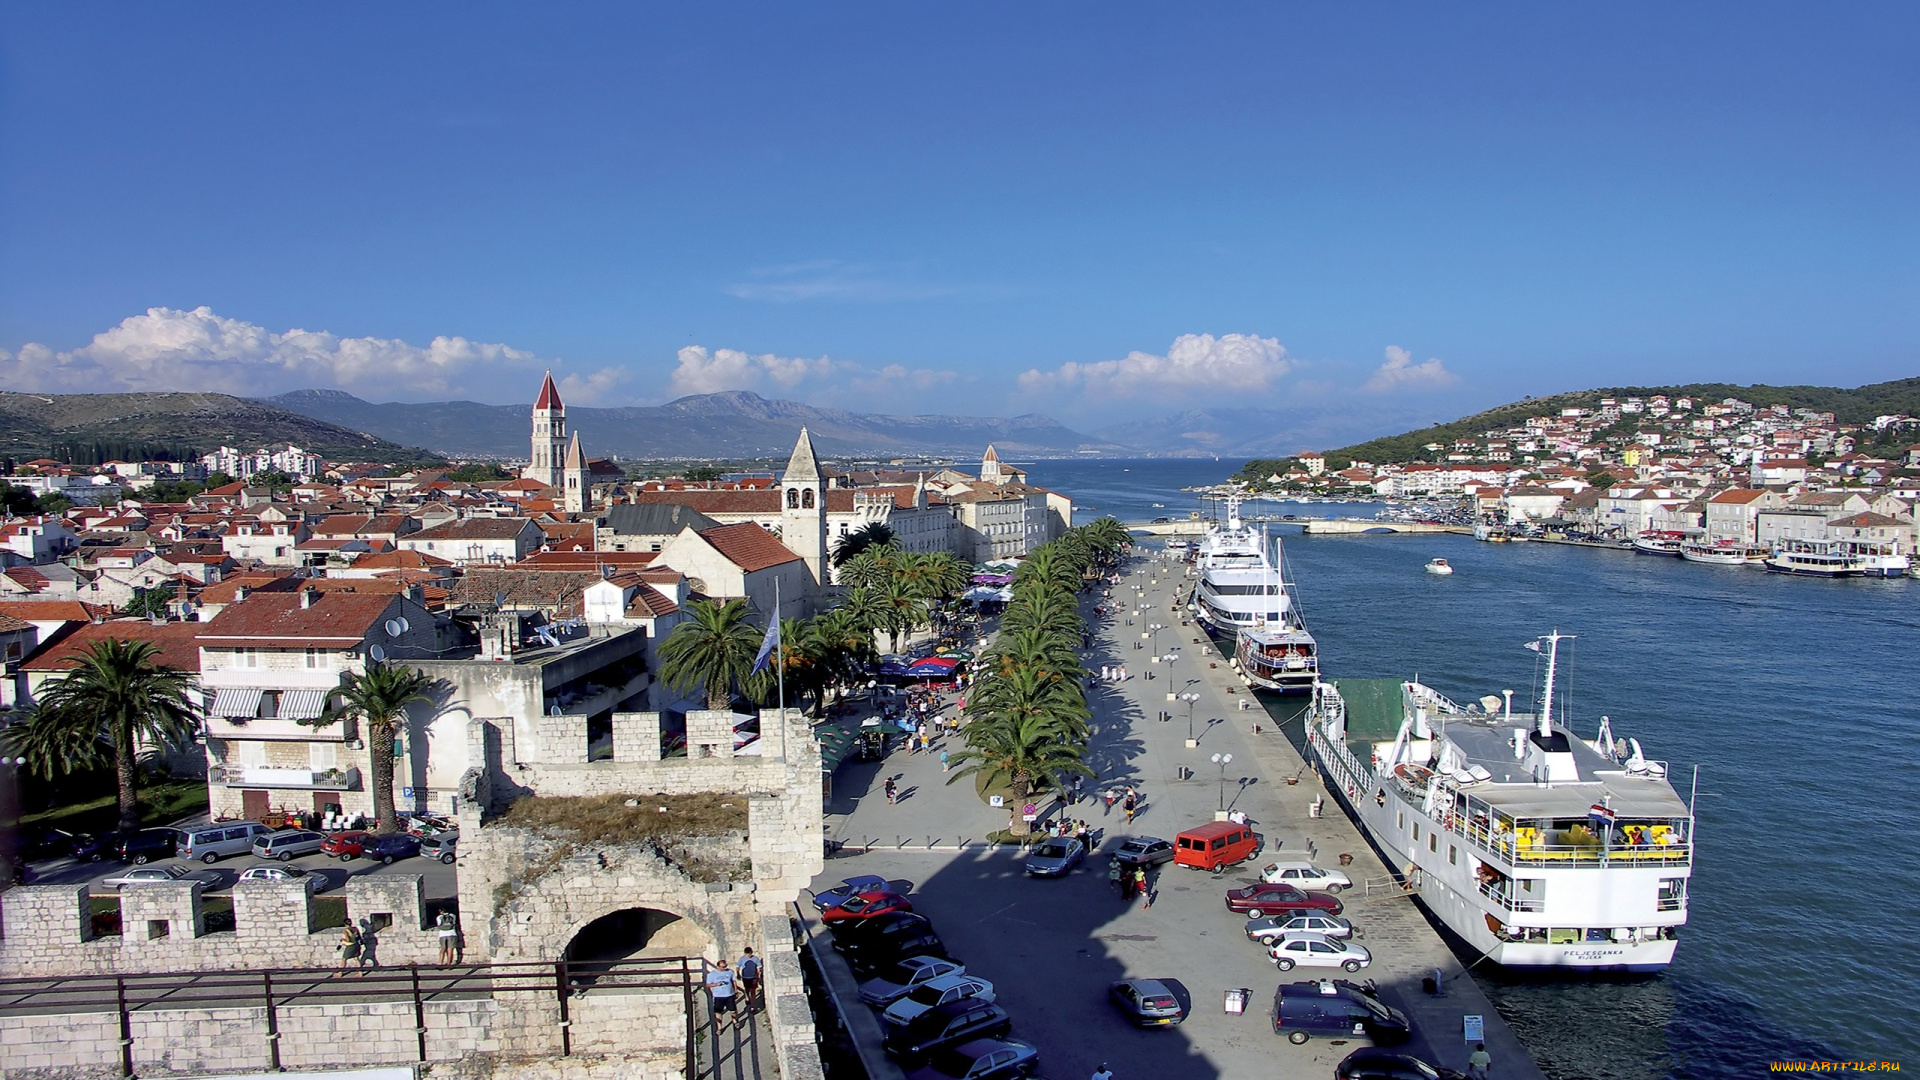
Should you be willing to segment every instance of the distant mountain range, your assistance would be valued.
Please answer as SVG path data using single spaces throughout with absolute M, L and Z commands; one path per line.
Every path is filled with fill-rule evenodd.
M 0 391 L 0 454 L 19 462 L 44 457 L 81 464 L 97 464 L 106 460 L 183 459 L 210 452 L 223 444 L 249 449 L 269 444 L 290 442 L 331 458 L 401 464 L 433 458 L 432 454 L 254 400 L 209 393 L 132 393 L 85 395 L 51 395 Z
M 976 455 L 992 442 L 1004 453 L 1026 456 L 1068 455 L 1086 450 L 1124 454 L 1141 448 L 1071 430 L 1049 416 L 1028 414 L 1007 419 L 945 415 L 900 416 L 854 412 L 766 398 L 745 390 L 684 397 L 663 405 L 602 408 L 568 405 L 568 426 L 579 433 L 590 455 L 629 458 L 709 458 L 783 455 L 791 450 L 798 428 L 807 426 L 817 449 L 830 454 L 927 454 Z M 374 404 L 337 390 L 304 390 L 268 398 L 266 404 L 324 422 L 458 456 L 524 457 L 529 450 L 529 405 L 486 405 L 470 401 Z

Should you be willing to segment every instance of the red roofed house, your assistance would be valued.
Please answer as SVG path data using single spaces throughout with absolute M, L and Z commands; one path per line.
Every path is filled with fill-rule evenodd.
M 44 693 L 47 685 L 60 681 L 94 645 L 104 641 L 144 641 L 156 646 L 156 664 L 196 673 L 201 669 L 197 637 L 203 626 L 193 623 L 171 622 L 156 624 L 145 620 L 127 619 L 97 623 L 82 623 L 50 640 L 43 636 L 41 648 L 20 665 L 20 689 L 29 701 Z M 195 742 L 162 748 L 143 744 L 141 754 L 163 753 L 169 768 L 177 774 L 203 775 L 206 768 L 206 756 Z M 203 689 L 190 692 L 196 703 L 203 705 L 207 695 Z
M 759 525 L 751 522 L 696 531 L 690 527 L 665 545 L 651 565 L 671 568 L 688 577 L 690 590 L 716 600 L 745 598 L 759 620 L 775 611 L 776 591 L 782 617 L 800 617 L 813 613 L 817 595 L 815 583 L 805 561 L 784 546 L 779 539 Z
M 1759 512 L 1784 508 L 1787 500 L 1777 492 L 1761 488 L 1732 488 L 1714 495 L 1707 500 L 1705 525 L 1708 540 L 1750 544 L 1757 543 L 1757 524 Z
M 423 552 L 462 565 L 515 563 L 536 550 L 545 542 L 545 535 L 534 522 L 526 518 L 469 518 L 442 523 L 401 537 L 397 544 L 402 550 Z
M 328 591 L 304 587 L 285 592 L 254 592 L 224 607 L 209 623 L 198 624 L 201 680 L 208 697 L 207 746 L 210 812 L 258 819 L 269 810 L 323 811 L 336 805 L 348 812 L 369 812 L 372 804 L 366 785 L 367 752 L 362 733 L 350 722 L 315 727 L 299 722 L 320 717 L 345 673 L 364 672 L 370 662 L 434 658 L 444 650 L 443 625 L 417 601 L 401 593 Z M 402 763 L 396 763 L 397 778 L 408 774 Z

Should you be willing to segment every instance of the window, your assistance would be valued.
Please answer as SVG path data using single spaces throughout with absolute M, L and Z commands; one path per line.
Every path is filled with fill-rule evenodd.
M 1457 865 L 1457 846 L 1450 843 L 1449 848 L 1449 856 L 1448 861 L 1450 865 Z
M 304 667 L 310 670 L 323 670 L 328 666 L 326 654 L 323 650 L 313 647 L 307 647 L 304 651 Z
M 317 743 L 309 743 L 309 766 L 312 771 L 321 772 L 337 767 L 337 747 L 331 743 Z
M 281 692 L 276 690 L 263 691 L 255 716 L 259 718 L 274 718 L 278 716 L 278 710 Z
M 264 766 L 266 762 L 266 747 L 264 743 L 256 741 L 245 741 L 232 744 L 239 762 L 246 766 Z
M 1406 821 L 1404 811 L 1397 812 L 1397 828 L 1404 830 L 1406 826 Z
M 1416 821 L 1412 829 L 1412 834 L 1413 840 L 1417 843 L 1421 837 L 1421 827 L 1420 823 Z
M 1683 909 L 1685 905 L 1687 878 L 1660 879 L 1657 904 L 1657 911 L 1674 911 Z
M 1437 846 L 1438 834 L 1430 832 L 1428 838 L 1429 850 L 1433 853 L 1437 853 Z
M 233 666 L 237 668 L 249 669 L 258 668 L 258 654 L 257 649 L 250 647 L 241 647 L 233 650 Z

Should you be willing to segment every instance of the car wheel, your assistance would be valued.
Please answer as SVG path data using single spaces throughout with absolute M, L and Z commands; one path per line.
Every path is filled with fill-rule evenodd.
M 1359 960 L 1347 960 L 1342 966 L 1344 970 L 1350 973 L 1358 972 L 1363 966 Z
M 394 856 L 390 855 L 385 855 L 380 858 L 383 865 L 390 865 L 395 861 Z
M 211 865 L 217 861 L 217 855 L 210 852 L 205 854 L 201 857 L 201 861 L 205 864 Z
M 87 861 L 94 863 L 101 862 L 104 856 L 100 853 L 96 852 L 87 856 Z
M 354 857 L 353 855 L 346 853 L 342 853 L 338 857 L 341 862 L 350 862 Z
M 1348 886 L 1337 885 L 1328 885 L 1323 889 L 1330 894 L 1339 894 L 1345 890 Z
M 452 865 L 456 860 L 455 855 L 451 853 L 440 856 L 440 860 L 443 864 Z
M 1251 908 L 1247 913 L 1250 918 L 1255 919 L 1263 917 L 1264 913 L 1262 909 L 1256 908 Z
M 1295 966 L 1295 962 L 1289 958 L 1285 957 L 1281 957 L 1274 960 L 1275 967 L 1281 971 L 1290 971 Z
M 290 851 L 283 851 L 277 855 L 277 859 L 282 862 L 290 861 L 292 854 Z
M 1303 1045 L 1309 1041 L 1309 1034 L 1303 1030 L 1296 1029 L 1288 1033 L 1287 1037 L 1289 1042 L 1295 1045 Z
M 132 862 L 136 865 L 143 865 L 149 861 L 147 854 L 137 854 L 132 858 Z

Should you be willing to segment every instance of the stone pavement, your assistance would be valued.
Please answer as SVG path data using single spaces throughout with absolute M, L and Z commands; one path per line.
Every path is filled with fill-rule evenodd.
M 1129 833 L 1165 837 L 1213 819 L 1222 805 L 1245 812 L 1266 843 L 1261 861 L 1218 878 L 1169 867 L 1157 876 L 1155 906 L 1123 905 L 1108 889 L 1103 854 L 1062 880 L 1035 880 L 1021 876 L 1017 852 L 983 848 L 984 835 L 1007 826 L 1006 811 L 985 806 L 968 778 L 946 786 L 937 755 L 896 752 L 880 763 L 849 763 L 837 774 L 827 825 L 829 836 L 847 845 L 821 875 L 822 888 L 852 874 L 873 873 L 916 881 L 915 902 L 975 973 L 994 981 L 1020 1036 L 1040 1045 L 1044 1075 L 1083 1076 L 1110 1059 L 1120 1080 L 1149 1076 L 1324 1075 L 1353 1046 L 1338 1039 L 1291 1047 L 1273 1034 L 1268 1020 L 1274 985 L 1308 975 L 1280 976 L 1221 902 L 1225 890 L 1253 880 L 1256 867 L 1277 856 L 1296 855 L 1329 864 L 1349 852 L 1356 888 L 1341 898 L 1376 961 L 1365 973 L 1416 1020 L 1416 1052 L 1436 1063 L 1465 1068 L 1462 1016 L 1480 1014 L 1501 1080 L 1531 1080 L 1540 1074 L 1418 909 L 1392 889 L 1362 890 L 1362 882 L 1386 882 L 1390 875 L 1269 716 L 1238 678 L 1197 627 L 1182 626 L 1179 605 L 1189 586 L 1184 567 L 1148 555 L 1136 557 L 1111 597 L 1085 601 L 1110 606 L 1086 660 L 1090 668 L 1125 664 L 1132 678 L 1123 683 L 1094 683 L 1090 759 L 1104 786 L 1134 786 L 1142 800 L 1133 828 L 1089 792 L 1066 812 L 1091 824 L 1102 847 Z M 1136 1032 L 1120 1023 L 1103 1001 L 1106 983 L 1125 977 L 1179 978 L 1193 997 L 1193 1016 L 1177 1031 Z M 1253 991 L 1245 1016 L 1224 1014 L 1221 993 L 1236 986 Z M 1449 976 L 1444 999 L 1422 994 L 1419 981 L 1438 967 Z M 1195 692 L 1192 729 L 1199 745 L 1188 749 L 1188 705 L 1166 696 Z M 902 798 L 890 807 L 880 792 L 885 776 L 895 776 Z M 1325 817 L 1309 816 L 1314 798 L 1324 798 Z M 1232 754 L 1231 763 L 1215 764 L 1213 754 Z M 1155 664 L 1155 652 L 1179 658 Z

